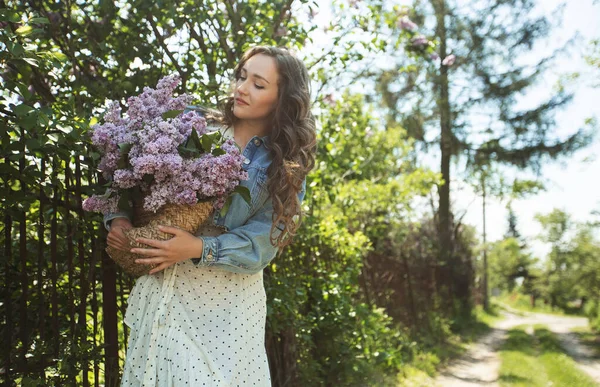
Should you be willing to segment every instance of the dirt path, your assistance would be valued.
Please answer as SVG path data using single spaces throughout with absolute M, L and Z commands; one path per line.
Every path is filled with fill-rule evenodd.
M 571 328 L 587 326 L 587 319 L 578 317 L 567 317 L 533 313 L 521 315 L 505 312 L 505 319 L 496 324 L 491 331 L 477 342 L 462 356 L 442 371 L 436 381 L 437 386 L 444 387 L 499 386 L 497 382 L 500 362 L 497 352 L 507 336 L 508 331 L 512 328 L 519 325 L 528 325 L 543 324 L 558 335 L 559 339 L 566 350 L 580 366 L 582 370 L 589 374 L 595 380 L 600 384 L 600 360 L 594 359 L 590 350 L 579 342 L 574 334 L 570 333 Z

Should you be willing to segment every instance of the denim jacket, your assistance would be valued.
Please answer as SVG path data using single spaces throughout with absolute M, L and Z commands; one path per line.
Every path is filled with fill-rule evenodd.
M 248 179 L 239 183 L 250 190 L 251 200 L 250 205 L 238 194 L 234 194 L 230 205 L 225 215 L 221 216 L 220 211 L 215 211 L 212 220 L 214 224 L 225 228 L 226 232 L 217 236 L 197 236 L 203 240 L 203 250 L 201 256 L 192 260 L 196 266 L 210 266 L 215 265 L 232 272 L 250 274 L 257 273 L 266 267 L 275 256 L 278 249 L 270 243 L 270 232 L 272 223 L 273 205 L 267 187 L 267 169 L 272 160 L 268 147 L 269 141 L 269 135 L 260 137 L 256 136 L 252 137 L 244 149 L 243 154 L 245 158 L 243 167 L 248 173 Z M 121 216 L 131 220 L 131 214 L 124 212 L 119 212 L 104 215 L 104 227 L 110 231 L 110 220 Z M 306 191 L 306 178 L 302 184 L 302 188 L 298 195 L 298 200 L 303 201 Z M 186 111 L 199 109 L 189 105 Z

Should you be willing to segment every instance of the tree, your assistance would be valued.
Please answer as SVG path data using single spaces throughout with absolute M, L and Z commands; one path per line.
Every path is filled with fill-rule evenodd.
M 540 80 L 558 53 L 539 59 L 533 64 L 524 65 L 519 59 L 533 48 L 538 41 L 548 36 L 553 23 L 544 16 L 534 16 L 534 0 L 492 0 L 461 3 L 445 0 L 418 2 L 411 16 L 413 20 L 432 21 L 428 39 L 437 44 L 435 56 L 439 61 L 409 66 L 406 59 L 400 59 L 396 71 L 385 71 L 379 79 L 379 88 L 382 92 L 381 102 L 388 110 L 388 120 L 403 122 L 409 133 L 427 149 L 433 144 L 439 145 L 440 166 L 443 182 L 439 187 L 438 214 L 440 241 L 440 263 L 452 265 L 455 260 L 450 235 L 452 224 L 450 197 L 452 179 L 451 160 L 458 156 L 464 156 L 468 167 L 498 163 L 519 168 L 540 169 L 542 160 L 569 154 L 589 143 L 590 136 L 583 128 L 562 139 L 555 135 L 553 113 L 570 101 L 572 96 L 560 91 L 533 107 L 524 107 L 519 104 L 519 96 L 524 94 Z
M 490 250 L 490 272 L 492 273 L 490 282 L 491 286 L 502 290 L 513 291 L 517 283 L 517 279 L 522 278 L 525 282 L 529 279 L 531 270 L 536 260 L 529 254 L 522 249 L 517 239 L 510 237 L 493 244 Z
M 543 296 L 550 300 L 551 305 L 567 309 L 569 301 L 580 300 L 580 308 L 584 308 L 586 303 L 591 300 L 590 305 L 586 312 L 595 325 L 600 321 L 600 300 L 598 296 L 600 292 L 600 266 L 598 262 L 598 254 L 600 254 L 600 243 L 594 235 L 594 225 L 589 223 L 578 223 L 572 220 L 569 214 L 561 210 L 556 209 L 547 214 L 538 214 L 536 218 L 542 226 L 543 230 L 540 239 L 550 244 L 551 248 L 547 258 L 543 278 L 539 285 Z
M 516 215 L 512 207 L 511 203 L 510 202 L 507 206 L 508 211 L 507 220 L 508 225 L 506 234 L 505 235 L 506 238 L 511 237 L 518 240 L 521 240 L 521 235 L 517 227 L 517 222 L 518 220 Z
M 562 210 L 556 209 L 548 214 L 537 214 L 535 218 L 541 224 L 543 231 L 539 238 L 543 241 L 550 244 L 551 250 L 545 262 L 545 269 L 543 278 L 540 279 L 543 291 L 542 292 L 549 301 L 552 307 L 560 307 L 565 308 L 567 301 L 571 299 L 574 295 L 574 284 L 571 270 L 573 262 L 569 253 L 570 248 L 569 243 L 569 233 L 573 225 L 569 214 Z

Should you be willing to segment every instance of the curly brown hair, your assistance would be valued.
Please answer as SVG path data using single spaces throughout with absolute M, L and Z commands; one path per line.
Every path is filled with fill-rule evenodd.
M 263 54 L 274 58 L 279 75 L 277 106 L 270 115 L 269 149 L 272 157 L 272 161 L 267 171 L 268 179 L 268 190 L 273 202 L 273 222 L 270 232 L 270 242 L 281 250 L 291 243 L 303 219 L 302 207 L 298 197 L 303 180 L 314 167 L 317 147 L 315 120 L 311 112 L 310 79 L 307 69 L 303 62 L 286 48 L 270 46 L 254 46 L 246 51 L 234 70 L 234 80 L 239 78 L 242 67 L 254 55 Z M 229 127 L 233 126 L 238 118 L 233 115 L 234 96 L 230 95 L 220 106 L 221 116 L 219 120 Z

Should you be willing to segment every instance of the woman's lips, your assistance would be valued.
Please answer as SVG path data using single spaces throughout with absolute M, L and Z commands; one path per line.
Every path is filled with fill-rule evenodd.
M 248 105 L 248 103 L 247 103 L 243 100 L 239 98 L 236 98 L 235 100 L 238 105 Z

